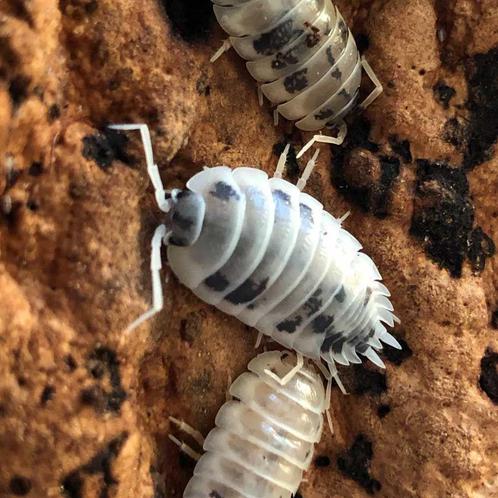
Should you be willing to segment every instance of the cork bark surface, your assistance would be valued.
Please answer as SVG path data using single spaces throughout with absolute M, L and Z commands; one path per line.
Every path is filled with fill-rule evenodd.
M 308 139 L 285 122 L 274 128 L 269 107 L 259 108 L 254 83 L 236 53 L 227 53 L 213 66 L 208 60 L 223 38 L 207 0 L 0 0 L 0 496 L 90 498 L 178 498 L 192 474 L 193 465 L 168 439 L 170 414 L 184 419 L 206 434 L 212 427 L 230 381 L 242 372 L 254 354 L 255 331 L 205 304 L 178 283 L 165 267 L 165 309 L 129 337 L 122 330 L 150 304 L 149 240 L 160 220 L 137 136 L 106 132 L 106 123 L 143 122 L 150 124 L 156 158 L 166 187 L 179 187 L 205 165 L 254 165 L 272 173 L 283 142 L 291 141 L 296 150 Z M 321 147 L 320 161 L 307 189 L 336 217 L 351 209 L 346 225 L 379 267 L 402 323 L 393 330 L 404 346 L 403 351 L 385 350 L 386 372 L 369 365 L 340 370 L 350 396 L 333 389 L 334 436 L 326 431 L 299 494 L 305 498 L 424 497 L 481 498 L 498 497 L 498 271 L 494 241 L 498 241 L 498 152 L 495 147 L 498 130 L 498 5 L 496 0 L 337 0 L 338 5 L 386 91 L 364 114 L 350 118 L 348 138 L 342 147 Z M 290 160 L 287 178 L 295 180 L 302 165 Z

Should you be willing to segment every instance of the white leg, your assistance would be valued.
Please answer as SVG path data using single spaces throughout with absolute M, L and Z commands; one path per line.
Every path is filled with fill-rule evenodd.
M 311 160 L 309 161 L 308 162 L 302 175 L 299 179 L 297 183 L 297 188 L 301 191 L 305 188 L 307 181 L 315 167 L 316 163 L 316 160 L 321 150 L 317 149 L 314 154 Z
M 274 126 L 278 126 L 279 120 L 279 111 L 276 109 L 275 108 L 273 112 Z
M 228 373 L 227 378 L 227 382 L 226 395 L 225 397 L 227 402 L 231 401 L 233 398 L 233 397 L 230 393 L 230 389 L 232 382 L 232 377 L 230 373 Z
M 261 89 L 261 87 L 258 83 L 257 88 L 258 102 L 261 108 L 264 104 L 264 95 Z
M 343 222 L 350 216 L 351 212 L 349 209 L 343 216 L 338 219 L 339 223 L 342 225 Z
M 159 225 L 156 229 L 152 238 L 151 245 L 151 260 L 150 264 L 152 280 L 152 308 L 140 316 L 127 327 L 124 333 L 129 333 L 134 329 L 163 309 L 163 295 L 160 272 L 162 266 L 160 249 L 166 234 L 166 229 L 165 225 Z
M 258 349 L 261 344 L 262 338 L 263 338 L 263 334 L 262 332 L 258 332 L 258 334 L 257 339 L 255 344 L 254 349 Z
M 264 370 L 265 374 L 272 378 L 273 380 L 277 381 L 280 385 L 284 386 L 303 368 L 304 362 L 303 356 L 301 353 L 297 353 L 297 362 L 296 366 L 291 369 L 284 377 L 280 378 L 279 376 L 267 369 Z
M 232 47 L 229 37 L 223 41 L 223 42 L 221 46 L 210 59 L 210 62 L 213 63 L 226 52 Z
M 316 143 L 323 143 L 339 145 L 343 143 L 347 133 L 347 128 L 346 123 L 342 122 L 339 128 L 339 132 L 337 137 L 332 137 L 327 135 L 317 134 L 319 135 L 314 135 L 312 139 L 306 144 L 303 147 L 299 152 L 295 158 L 299 158 Z
M 154 188 L 156 201 L 160 210 L 167 213 L 170 209 L 170 203 L 166 200 L 166 196 L 157 165 L 154 162 L 152 144 L 149 130 L 147 125 L 143 124 L 120 124 L 114 125 L 107 126 L 111 129 L 128 131 L 133 130 L 140 130 L 142 141 L 144 149 L 148 173 Z
M 327 361 L 327 365 L 329 369 L 331 377 L 334 378 L 335 381 L 343 394 L 346 395 L 348 394 L 338 374 L 336 366 L 332 356 L 332 354 L 330 354 L 330 361 Z
M 174 436 L 170 434 L 168 437 L 171 441 L 179 447 L 181 451 L 187 455 L 194 460 L 197 461 L 201 458 L 201 454 L 195 451 L 189 446 L 185 443 Z
M 202 447 L 204 443 L 204 438 L 202 434 L 197 430 L 192 427 L 182 420 L 178 419 L 174 417 L 170 416 L 169 420 L 173 423 L 182 431 L 189 435 Z
M 288 153 L 290 148 L 290 144 L 287 144 L 284 149 L 279 158 L 275 172 L 273 176 L 275 178 L 282 178 L 282 175 L 285 169 L 287 158 Z
M 364 56 L 362 58 L 362 66 L 366 73 L 373 83 L 375 87 L 371 93 L 365 98 L 363 102 L 359 104 L 359 108 L 365 109 L 374 102 L 383 91 L 383 87 L 370 65 Z
M 330 377 L 327 381 L 326 392 L 326 401 L 325 403 L 327 408 L 326 409 L 326 416 L 329 427 L 330 430 L 332 435 L 334 434 L 334 430 L 333 421 L 330 413 L 331 395 L 331 380 Z

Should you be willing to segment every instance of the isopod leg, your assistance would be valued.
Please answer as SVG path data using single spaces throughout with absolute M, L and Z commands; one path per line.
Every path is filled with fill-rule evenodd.
M 229 38 L 228 38 L 223 41 L 223 42 L 221 46 L 213 55 L 210 59 L 210 62 L 213 63 L 219 58 L 226 52 L 230 50 L 232 46 Z
M 128 131 L 139 130 L 140 132 L 146 160 L 147 170 L 155 191 L 155 196 L 159 209 L 167 213 L 170 209 L 170 204 L 166 199 L 166 193 L 164 189 L 157 165 L 154 162 L 152 144 L 149 130 L 147 125 L 143 124 L 118 124 L 109 126 L 110 129 Z
M 140 316 L 129 325 L 125 331 L 125 333 L 129 333 L 163 309 L 163 294 L 160 273 L 162 266 L 160 248 L 166 236 L 166 229 L 165 225 L 159 225 L 156 229 L 152 238 L 151 245 L 151 260 L 150 264 L 152 280 L 152 308 Z
M 189 435 L 201 446 L 204 444 L 204 438 L 202 434 L 184 421 L 171 416 L 170 415 L 169 420 L 173 423 L 183 432 Z
M 172 442 L 178 446 L 180 450 L 194 460 L 197 461 L 201 458 L 201 454 L 192 449 L 192 448 L 185 443 L 174 436 L 170 434 L 168 437 Z
M 258 83 L 257 88 L 258 102 L 260 107 L 262 107 L 264 104 L 264 95 L 261 89 L 261 87 Z
M 273 114 L 274 125 L 275 127 L 278 126 L 279 120 L 279 111 L 276 109 L 274 109 Z
M 298 159 L 308 150 L 316 143 L 325 143 L 329 144 L 340 145 L 343 143 L 347 133 L 347 127 L 345 123 L 346 122 L 342 122 L 339 128 L 339 132 L 337 137 L 333 137 L 326 135 L 318 134 L 313 136 L 313 138 L 307 143 L 306 143 L 296 156 Z
M 304 363 L 304 359 L 302 353 L 297 353 L 297 362 L 296 366 L 291 369 L 285 376 L 281 378 L 273 372 L 268 369 L 264 369 L 264 373 L 279 383 L 280 385 L 285 386 L 303 367 Z
M 375 86 L 372 92 L 365 98 L 363 102 L 359 104 L 359 108 L 365 109 L 374 102 L 377 98 L 383 91 L 383 86 L 370 65 L 363 55 L 361 63 L 363 68 L 370 79 Z
M 305 188 L 307 181 L 308 180 L 316 165 L 316 160 L 321 150 L 317 149 L 314 154 L 312 158 L 307 164 L 302 175 L 299 179 L 297 183 L 297 188 L 301 191 Z
M 290 148 L 290 144 L 287 144 L 284 149 L 279 158 L 275 172 L 273 176 L 275 178 L 282 178 L 283 173 L 285 169 L 287 158 L 288 153 Z

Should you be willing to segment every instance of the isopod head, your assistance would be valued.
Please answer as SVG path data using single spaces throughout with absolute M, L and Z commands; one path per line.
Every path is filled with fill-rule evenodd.
M 205 213 L 205 202 L 202 196 L 188 189 L 182 190 L 175 189 L 171 193 L 171 209 L 169 213 L 170 218 L 167 224 L 170 235 L 167 243 L 178 246 L 191 246 L 196 242 L 201 232 Z

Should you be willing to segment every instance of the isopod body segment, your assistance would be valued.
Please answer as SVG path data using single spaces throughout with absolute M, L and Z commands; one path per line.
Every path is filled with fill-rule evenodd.
M 314 444 L 320 441 L 327 402 L 322 380 L 312 367 L 303 366 L 284 387 L 265 373 L 269 369 L 282 377 L 294 367 L 295 359 L 293 354 L 274 351 L 261 354 L 249 363 L 248 370 L 234 381 L 229 390 L 234 399 L 225 403 L 218 412 L 215 422 L 216 426 L 208 435 L 204 443 L 205 452 L 196 465 L 193 476 L 185 489 L 184 498 L 291 498 L 297 490 L 302 479 L 303 472 L 307 470 L 313 457 Z

